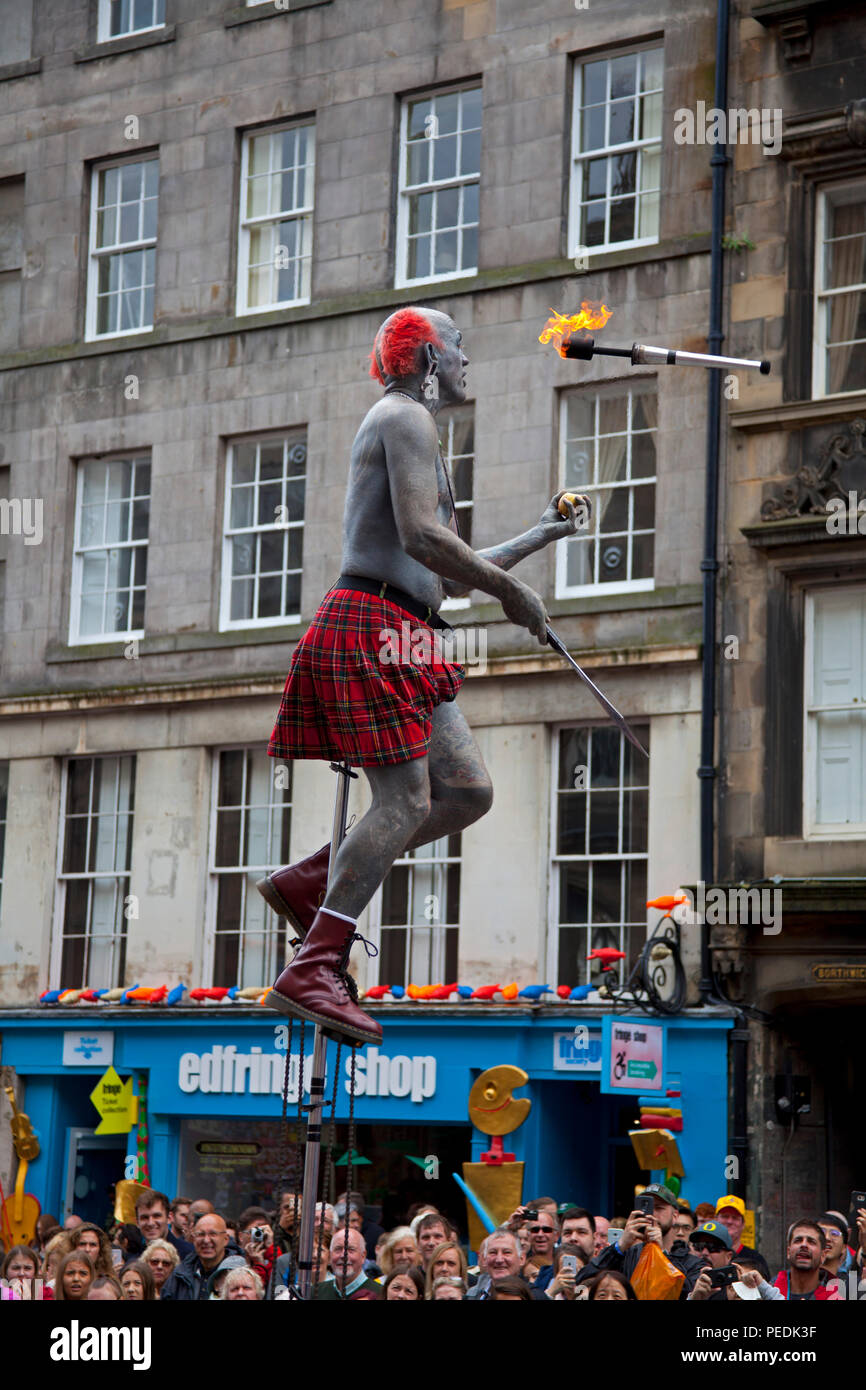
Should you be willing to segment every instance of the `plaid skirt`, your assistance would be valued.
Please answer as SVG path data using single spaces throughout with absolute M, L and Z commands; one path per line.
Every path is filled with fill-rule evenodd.
M 274 758 L 342 761 L 355 766 L 393 764 L 418 758 L 427 754 L 432 730 L 432 710 L 441 702 L 455 700 L 465 676 L 463 667 L 443 661 L 435 643 L 435 630 L 397 605 L 378 596 L 345 589 L 334 589 L 326 595 L 310 626 L 295 649 L 277 717 L 267 751 Z

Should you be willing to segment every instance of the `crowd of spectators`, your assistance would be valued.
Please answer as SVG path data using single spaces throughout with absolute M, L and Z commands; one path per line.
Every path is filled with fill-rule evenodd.
M 476 1264 L 450 1218 L 430 1205 L 410 1207 L 404 1223 L 385 1231 L 356 1191 L 342 1194 L 335 1205 L 318 1203 L 315 1210 L 312 1296 L 316 1301 L 481 1301 L 631 1301 L 645 1299 L 835 1301 L 866 1298 L 866 1208 L 859 1209 L 853 1227 L 839 1210 L 800 1218 L 789 1227 L 783 1256 L 775 1261 L 743 1241 L 747 1209 L 739 1196 L 729 1194 L 691 1208 L 662 1184 L 652 1184 L 635 1198 L 635 1209 L 619 1218 L 593 1214 L 589 1209 L 542 1196 L 522 1206 L 481 1242 Z M 33 1245 L 6 1249 L 0 1268 L 0 1293 L 4 1299 L 169 1301 L 293 1299 L 297 1284 L 297 1242 L 303 1209 L 299 1195 L 286 1192 L 275 1210 L 250 1205 L 234 1219 L 208 1201 L 146 1190 L 138 1195 L 135 1223 L 100 1226 L 71 1214 L 62 1227 L 50 1214 L 40 1216 Z

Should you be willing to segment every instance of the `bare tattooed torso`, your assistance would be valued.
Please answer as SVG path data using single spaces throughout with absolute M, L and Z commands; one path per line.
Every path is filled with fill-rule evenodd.
M 390 475 L 380 428 L 387 414 L 404 409 L 418 409 L 404 398 L 385 396 L 368 412 L 355 438 L 351 455 L 343 525 L 342 569 L 344 573 L 355 574 L 384 581 L 402 589 L 435 611 L 440 607 L 444 594 L 443 580 L 439 575 L 407 553 L 400 539 L 395 518 L 391 489 L 395 481 Z M 435 471 L 438 497 L 436 516 L 441 525 L 455 530 L 444 464 L 438 451 L 430 448 L 429 468 Z

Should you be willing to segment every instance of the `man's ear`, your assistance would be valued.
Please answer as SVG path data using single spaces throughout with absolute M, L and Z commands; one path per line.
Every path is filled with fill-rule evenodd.
M 430 342 L 425 343 L 425 351 L 427 366 L 427 375 L 429 375 L 438 368 L 439 354 Z

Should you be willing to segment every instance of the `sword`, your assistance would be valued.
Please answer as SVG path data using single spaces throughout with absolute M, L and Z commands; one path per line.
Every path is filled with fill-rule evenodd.
M 648 758 L 649 754 L 635 735 L 627 721 L 588 676 L 567 650 L 562 642 L 553 631 L 551 627 L 546 625 L 547 643 L 568 661 L 578 675 L 632 745 Z

